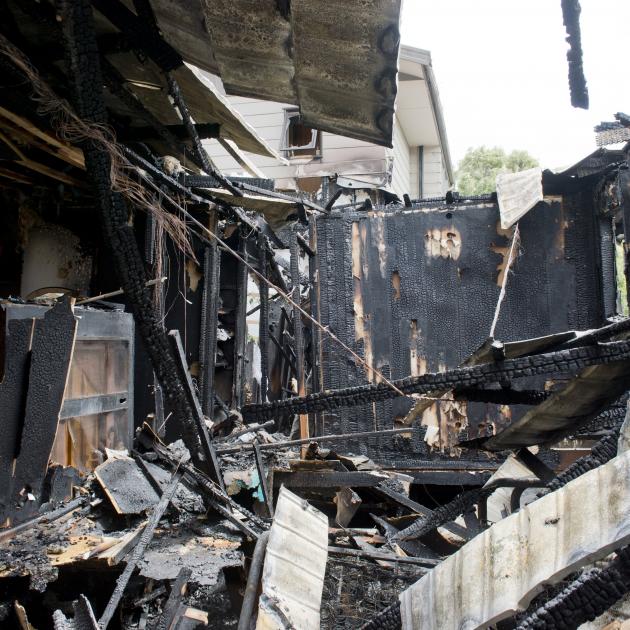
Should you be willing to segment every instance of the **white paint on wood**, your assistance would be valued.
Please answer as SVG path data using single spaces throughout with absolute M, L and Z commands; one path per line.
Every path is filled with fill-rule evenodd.
M 470 630 L 487 627 L 525 608 L 546 584 L 552 584 L 579 568 L 630 542 L 630 452 L 625 452 L 606 464 L 581 476 L 555 492 L 548 494 L 489 528 L 424 576 L 401 595 L 403 630 Z

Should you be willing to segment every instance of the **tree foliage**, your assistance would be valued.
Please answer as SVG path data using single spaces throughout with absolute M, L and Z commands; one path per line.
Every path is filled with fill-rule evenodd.
M 499 147 L 490 148 L 482 146 L 477 148 L 470 148 L 460 162 L 456 173 L 457 189 L 462 195 L 479 195 L 493 192 L 496 188 L 496 177 L 499 173 L 510 172 L 517 172 L 538 166 L 538 161 L 525 150 L 514 150 L 509 154 Z

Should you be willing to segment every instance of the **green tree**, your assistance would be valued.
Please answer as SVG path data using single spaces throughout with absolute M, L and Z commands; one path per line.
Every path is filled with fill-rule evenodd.
M 538 161 L 525 150 L 515 150 L 508 154 L 503 149 L 498 147 L 490 148 L 482 146 L 477 148 L 470 148 L 460 162 L 456 172 L 457 190 L 463 195 L 478 195 L 490 193 L 495 190 L 496 175 L 503 172 L 517 172 L 538 166 Z

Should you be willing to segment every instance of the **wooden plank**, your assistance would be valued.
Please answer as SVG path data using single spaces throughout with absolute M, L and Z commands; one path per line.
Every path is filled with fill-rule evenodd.
M 11 320 L 8 325 L 8 332 L 5 339 L 5 356 L 4 377 L 0 385 L 0 408 L 3 417 L 0 423 L 0 522 L 6 518 L 7 503 L 10 496 L 13 462 L 17 452 L 19 431 L 21 423 L 23 406 L 27 388 L 28 364 L 29 349 L 33 325 L 33 320 Z
M 524 609 L 546 584 L 553 584 L 586 564 L 601 558 L 630 541 L 630 452 L 626 452 L 600 467 L 581 476 L 555 492 L 548 494 L 499 522 L 475 538 L 401 594 L 403 629 L 444 630 L 469 629 L 487 627 Z
M 42 487 L 59 420 L 76 335 L 77 321 L 73 313 L 73 300 L 66 299 L 60 301 L 41 318 L 35 321 L 31 350 L 31 359 L 24 422 L 13 478 L 12 501 L 14 505 L 24 504 L 20 511 L 20 519 L 27 518 L 33 514 L 41 501 Z
M 54 135 L 44 131 L 27 119 L 0 106 L 0 116 L 42 141 L 56 150 L 52 151 L 57 157 L 79 168 L 85 169 L 84 157 L 81 150 L 61 141 Z
M 335 471 L 331 472 L 301 471 L 292 472 L 278 471 L 274 471 L 274 486 L 277 487 L 284 485 L 287 487 L 300 488 L 312 488 L 375 487 L 384 480 L 384 476 L 368 472 L 343 472 Z
M 133 459 L 129 458 L 118 458 L 107 460 L 93 471 L 97 479 L 115 510 L 119 514 L 139 514 L 151 507 L 159 502 L 159 495 Z

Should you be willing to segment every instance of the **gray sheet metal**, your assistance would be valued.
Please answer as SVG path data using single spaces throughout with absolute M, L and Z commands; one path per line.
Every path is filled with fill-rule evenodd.
M 293 0 L 288 19 L 279 12 L 277 0 L 185 0 L 183 5 L 172 0 L 151 0 L 163 36 L 188 61 L 207 71 L 220 74 L 228 94 L 298 104 L 306 123 L 319 129 L 391 147 L 399 46 L 400 0 L 350 0 L 340 5 L 322 0 Z M 203 14 L 203 28 L 199 23 Z
M 257 630 L 274 630 L 284 627 L 277 619 L 285 616 L 293 627 L 303 630 L 317 630 L 320 626 L 320 608 L 328 550 L 328 520 L 325 515 L 282 486 L 279 494 L 267 549 L 262 578 L 263 593 L 259 601 L 259 613 L 256 626 Z
M 400 40 L 399 26 L 400 0 L 373 0 L 369 2 L 354 0 L 343 3 L 342 8 L 337 3 L 293 0 L 291 4 L 291 20 L 293 36 L 296 85 L 300 109 L 305 123 L 328 131 L 382 145 L 391 146 L 394 108 L 397 90 L 398 57 Z
M 220 75 L 228 93 L 289 103 L 297 103 L 293 85 L 294 69 L 291 53 L 291 24 L 278 12 L 276 0 L 205 0 L 206 21 Z M 186 56 L 188 50 L 180 49 L 181 54 Z

